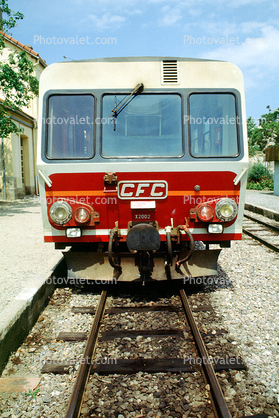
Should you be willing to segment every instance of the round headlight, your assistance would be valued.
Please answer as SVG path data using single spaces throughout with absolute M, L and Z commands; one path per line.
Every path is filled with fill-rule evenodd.
M 214 214 L 213 209 L 210 205 L 206 204 L 201 206 L 200 206 L 197 212 L 197 215 L 200 220 L 204 222 L 208 222 L 208 221 L 212 220 Z
M 236 216 L 238 210 L 236 202 L 233 200 L 228 198 L 224 198 L 224 199 L 219 200 L 216 205 L 215 210 L 216 216 L 222 221 L 229 221 L 233 220 Z
M 87 223 L 90 219 L 90 215 L 89 211 L 85 208 L 78 208 L 75 212 L 75 216 L 74 214 L 75 220 L 79 223 Z
M 72 209 L 70 205 L 67 202 L 63 201 L 57 201 L 51 205 L 49 212 L 49 215 L 52 221 L 57 224 L 60 225 L 66 224 L 71 219 L 72 215 Z

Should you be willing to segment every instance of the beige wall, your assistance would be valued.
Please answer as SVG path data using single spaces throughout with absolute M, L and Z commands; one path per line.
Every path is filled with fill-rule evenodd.
M 22 132 L 18 134 L 11 134 L 10 137 L 3 140 L 4 154 L 4 159 L 6 186 L 6 199 L 11 200 L 23 197 L 24 195 L 35 194 L 36 190 L 36 183 L 35 160 L 37 141 L 37 131 L 38 103 L 38 98 L 34 98 L 31 102 L 29 108 L 22 108 L 20 113 L 10 112 L 10 115 L 13 121 Z M 0 57 L 0 61 L 7 60 L 9 53 L 15 50 L 19 51 L 23 50 L 9 41 L 5 40 L 6 47 Z M 44 68 L 43 64 L 36 58 L 27 53 L 29 58 L 35 66 L 33 71 L 39 80 Z M 2 147 L 0 143 L 0 199 L 4 199 L 3 163 Z M 3 97 L 0 91 L 0 98 L 4 98 Z
M 14 121 L 18 128 L 22 129 L 22 133 L 18 134 L 11 134 L 9 138 L 4 139 L 5 170 L 6 184 L 6 196 L 8 200 L 16 199 L 24 196 L 25 195 L 34 194 L 36 185 L 35 168 L 34 136 L 36 129 L 26 126 L 27 122 L 23 120 L 23 122 L 18 122 Z M 1 152 L 1 156 L 0 171 L 1 169 L 0 186 L 1 190 L 0 194 L 0 198 L 4 199 L 3 170 L 3 157 Z

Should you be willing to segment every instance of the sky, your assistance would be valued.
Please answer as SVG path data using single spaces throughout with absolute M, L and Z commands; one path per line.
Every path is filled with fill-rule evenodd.
M 267 113 L 267 105 L 273 110 L 279 108 L 279 0 L 183 0 L 118 0 L 114 2 L 106 0 L 9 0 L 9 7 L 14 11 L 20 11 L 25 16 L 10 33 L 13 37 L 24 44 L 32 46 L 48 64 L 69 60 L 109 57 L 142 56 L 154 56 L 200 58 L 231 61 L 239 67 L 244 75 L 247 117 L 251 116 L 256 122 L 261 115 Z

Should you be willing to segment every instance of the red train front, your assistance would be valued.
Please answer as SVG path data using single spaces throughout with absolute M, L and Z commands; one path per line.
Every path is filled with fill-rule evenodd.
M 222 247 L 229 246 L 231 240 L 241 239 L 242 221 L 248 160 L 242 75 L 235 65 L 225 62 L 168 58 L 128 58 L 97 60 L 54 64 L 46 69 L 41 80 L 41 142 L 38 147 L 38 166 L 45 241 L 53 242 L 59 250 L 71 245 L 71 250 L 64 253 L 68 266 L 68 276 L 82 279 L 131 281 L 138 280 L 166 280 L 215 274 L 220 249 L 210 249 L 210 244 L 218 244 Z M 203 241 L 205 248 L 195 245 L 196 241 Z

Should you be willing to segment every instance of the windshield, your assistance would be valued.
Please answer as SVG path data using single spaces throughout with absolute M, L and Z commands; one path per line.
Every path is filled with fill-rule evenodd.
M 236 116 L 236 110 L 235 95 L 226 93 L 192 93 L 189 99 L 189 115 L 187 118 L 190 124 L 190 147 L 192 156 L 197 157 L 236 157 L 239 153 L 237 135 L 237 125 L 239 122 Z
M 51 95 L 48 101 L 48 110 L 47 117 L 45 121 L 47 134 L 46 155 L 48 159 L 84 159 L 93 157 L 94 100 L 93 95 Z
M 117 118 L 112 118 L 110 123 L 102 124 L 102 156 L 107 157 L 170 157 L 181 156 L 183 152 L 182 141 L 182 114 L 181 97 L 177 94 L 142 94 L 135 97 L 117 116 Z M 105 95 L 103 98 L 103 119 L 108 120 L 114 108 L 122 101 L 125 95 Z

